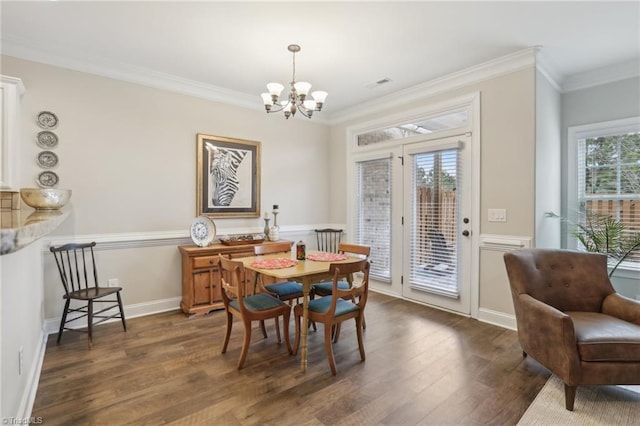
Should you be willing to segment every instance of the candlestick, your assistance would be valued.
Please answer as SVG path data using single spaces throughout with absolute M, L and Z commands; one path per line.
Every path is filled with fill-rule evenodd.
M 278 229 L 279 229 L 279 227 L 277 223 L 277 216 L 279 212 L 276 210 L 275 210 L 271 213 L 273 213 L 274 219 L 274 227 Z
M 270 212 L 266 211 L 264 213 L 264 219 L 267 220 L 269 219 L 269 213 Z
M 264 228 L 265 240 L 268 240 L 269 238 L 269 223 L 270 219 L 267 216 L 266 211 L 265 213 L 265 219 L 264 217 L 265 224 Z

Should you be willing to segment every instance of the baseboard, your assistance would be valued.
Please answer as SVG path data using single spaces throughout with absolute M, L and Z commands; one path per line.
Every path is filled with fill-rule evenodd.
M 127 318 L 132 318 L 154 314 L 179 309 L 180 307 L 181 297 L 176 297 L 172 298 L 162 299 L 137 304 L 127 305 L 124 306 L 125 316 Z M 57 333 L 60 323 L 60 318 L 50 318 L 45 320 L 45 323 L 43 328 L 46 334 L 50 334 Z M 86 322 L 79 321 L 76 327 L 71 328 L 79 328 L 86 327 Z M 118 319 L 114 319 L 109 321 L 105 321 L 105 323 L 116 321 L 121 321 Z
M 488 323 L 494 325 L 513 330 L 517 330 L 517 325 L 515 316 L 492 310 L 484 308 L 479 308 L 479 314 L 477 319 L 482 322 Z
M 47 338 L 48 335 L 42 329 L 41 333 L 35 359 L 30 370 L 26 385 L 17 411 L 16 419 L 30 419 L 37 391 L 46 348 Z M 35 419 L 33 423 L 38 423 Z

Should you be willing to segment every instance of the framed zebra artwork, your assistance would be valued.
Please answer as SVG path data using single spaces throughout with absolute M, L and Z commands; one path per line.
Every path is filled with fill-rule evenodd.
M 196 216 L 203 215 L 219 218 L 260 217 L 260 177 L 261 143 L 253 141 L 201 134 L 197 134 L 197 173 Z

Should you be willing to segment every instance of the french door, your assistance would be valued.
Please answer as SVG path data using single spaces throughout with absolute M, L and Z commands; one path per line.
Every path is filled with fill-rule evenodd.
M 472 190 L 470 169 L 471 165 L 471 136 L 462 135 L 403 145 L 403 176 L 402 180 L 403 204 L 403 220 L 402 293 L 404 297 L 464 314 L 470 314 L 471 264 L 472 247 L 471 236 L 472 219 L 471 214 L 471 202 Z

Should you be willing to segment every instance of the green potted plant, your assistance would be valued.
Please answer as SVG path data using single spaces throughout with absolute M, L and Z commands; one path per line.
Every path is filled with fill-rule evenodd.
M 586 213 L 584 222 L 576 223 L 563 218 L 552 212 L 546 212 L 547 217 L 559 218 L 569 223 L 572 228 L 571 233 L 584 247 L 586 251 L 601 253 L 607 255 L 614 265 L 609 273 L 609 277 L 611 277 L 620 264 L 631 255 L 635 251 L 640 249 L 640 232 L 630 232 L 626 230 L 624 223 L 616 219 L 611 216 L 594 213 Z

